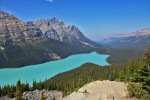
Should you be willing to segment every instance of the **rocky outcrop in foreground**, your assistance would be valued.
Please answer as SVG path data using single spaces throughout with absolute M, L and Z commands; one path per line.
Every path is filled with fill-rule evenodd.
M 62 99 L 65 100 L 138 100 L 134 98 L 128 98 L 127 93 L 127 89 L 126 84 L 122 82 L 108 81 L 96 81 L 91 83 L 90 83 L 86 85 L 81 88 L 76 92 L 74 92 L 68 96 Z
M 43 92 L 43 94 L 46 99 L 47 100 L 54 100 L 55 97 L 55 100 L 138 100 L 135 98 L 129 98 L 127 90 L 127 84 L 123 83 L 124 82 L 107 81 L 96 81 L 85 85 L 82 87 L 76 92 L 71 93 L 70 95 L 63 98 L 62 99 L 63 95 L 62 92 L 58 91 L 54 91 L 40 90 L 31 91 L 27 91 L 23 93 L 23 99 L 26 100 L 39 100 L 41 99 L 41 95 Z M 0 98 L 0 100 L 16 100 L 14 99 L 10 99 L 7 97 L 2 97 L 4 98 Z
M 23 100 L 40 100 L 41 98 L 42 92 L 44 96 L 45 99 L 46 97 L 46 100 L 53 100 L 55 97 L 55 100 L 62 100 L 63 93 L 59 91 L 54 91 L 40 90 L 37 90 L 33 91 L 28 91 L 24 92 L 22 98 L 23 96 Z M 1 97 L 0 100 L 15 100 L 15 98 L 11 99 L 6 96 L 5 97 Z
M 23 99 L 28 100 L 40 100 L 42 92 L 43 94 L 46 99 L 47 100 L 52 100 L 54 98 L 57 100 L 61 100 L 63 95 L 62 92 L 57 91 L 53 91 L 41 90 L 37 90 L 33 91 L 27 91 L 23 93 Z

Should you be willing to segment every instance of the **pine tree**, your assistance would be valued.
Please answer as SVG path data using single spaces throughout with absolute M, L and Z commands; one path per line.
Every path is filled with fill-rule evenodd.
M 38 89 L 37 88 L 37 82 L 33 80 L 33 85 L 32 90 Z
M 27 82 L 25 85 L 25 91 L 29 91 L 29 84 Z
M 23 100 L 22 97 L 22 92 L 21 81 L 19 80 L 16 85 L 15 100 Z
M 144 59 L 145 63 L 145 65 L 140 67 L 137 72 L 136 76 L 135 77 L 135 82 L 139 82 L 139 83 L 143 84 L 144 88 L 148 89 L 146 90 L 149 91 L 150 94 L 150 85 L 149 87 L 150 81 L 150 67 L 149 69 L 150 61 L 150 50 L 149 48 L 148 52 L 145 53 L 146 58 Z
M 7 95 L 9 98 L 13 98 L 13 86 L 8 86 L 7 89 Z
M 133 83 L 130 83 L 128 87 L 129 94 L 132 96 L 134 96 L 142 100 L 150 100 L 150 95 L 149 97 L 150 91 L 150 84 L 149 86 L 150 82 L 150 67 L 149 69 L 150 61 L 150 48 L 146 54 L 145 53 L 145 58 L 143 64 L 144 62 L 144 66 L 142 63 L 141 65 L 136 72 L 136 74 L 134 76 L 132 81 Z M 134 83 L 135 81 L 137 83 Z

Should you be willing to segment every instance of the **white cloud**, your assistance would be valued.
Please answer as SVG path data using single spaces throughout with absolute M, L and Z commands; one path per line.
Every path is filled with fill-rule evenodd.
M 46 0 L 44 1 L 52 3 L 54 0 Z

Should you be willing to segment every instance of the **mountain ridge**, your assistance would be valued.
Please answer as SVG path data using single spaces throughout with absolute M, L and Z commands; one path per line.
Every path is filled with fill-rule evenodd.
M 146 29 L 142 29 L 131 33 L 125 34 L 121 34 L 108 37 L 98 42 L 103 44 L 114 48 L 129 47 L 143 48 L 145 49 L 149 46 L 150 42 L 149 39 L 150 41 L 150 28 L 144 28 Z
M 9 14 L 2 11 L 0 11 L 0 41 L 1 39 L 0 43 L 1 45 L 6 43 L 6 45 L 8 41 L 8 43 L 12 43 L 14 41 L 25 41 L 34 39 L 38 37 L 42 36 L 42 33 L 40 29 L 34 25 L 33 24 L 29 24 L 25 22 L 20 20 L 14 16 Z
M 7 43 L 8 40 L 8 43 L 12 43 L 12 45 L 14 41 L 29 41 L 31 42 L 37 39 L 42 38 L 44 37 L 53 39 L 70 44 L 78 46 L 95 48 L 100 47 L 101 47 L 100 45 L 84 36 L 83 34 L 76 26 L 72 25 L 64 25 L 66 24 L 58 19 L 55 18 L 55 17 L 51 19 L 41 19 L 37 21 L 33 22 L 35 21 L 26 22 L 22 21 L 14 16 L 9 14 L 2 11 L 0 11 L 0 23 L 1 21 L 0 28 L 0 39 L 1 39 L 0 43 L 1 45 Z

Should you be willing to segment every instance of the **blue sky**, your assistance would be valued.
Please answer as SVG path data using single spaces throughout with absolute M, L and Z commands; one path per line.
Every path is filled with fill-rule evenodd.
M 145 28 L 150 27 L 150 0 L 0 0 L 0 10 L 1 10 L 5 11 L 14 15 L 20 19 L 26 21 L 34 20 L 34 21 L 40 18 L 50 18 L 55 17 L 63 21 L 67 24 L 72 24 L 76 26 L 88 37 L 94 40 L 99 40 L 102 36 L 118 33 L 126 33 L 135 31 L 141 29 Z

